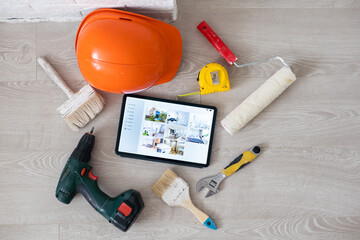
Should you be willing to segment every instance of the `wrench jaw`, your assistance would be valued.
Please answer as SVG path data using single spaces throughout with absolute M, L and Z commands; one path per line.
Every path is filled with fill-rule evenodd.
M 205 198 L 209 197 L 217 193 L 218 191 L 218 190 L 215 192 L 214 192 L 210 190 L 208 190 L 207 195 L 206 193 Z
M 204 178 L 200 180 L 199 180 L 196 185 L 196 191 L 199 192 L 202 188 L 207 186 L 207 181 L 206 183 L 205 178 Z
M 216 175 L 211 177 L 207 177 L 200 180 L 198 182 L 196 186 L 196 191 L 198 192 L 200 191 L 202 187 L 206 187 L 209 190 L 205 196 L 205 198 L 209 197 L 217 193 L 218 192 L 218 188 L 220 184 L 226 177 L 226 175 L 220 172 L 220 173 Z

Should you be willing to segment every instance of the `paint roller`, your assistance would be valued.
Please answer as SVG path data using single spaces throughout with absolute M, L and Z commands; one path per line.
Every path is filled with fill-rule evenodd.
M 241 129 L 272 102 L 287 88 L 296 80 L 296 77 L 289 67 L 282 58 L 278 56 L 241 65 L 237 63 L 238 57 L 234 54 L 231 51 L 205 21 L 202 21 L 197 27 L 198 29 L 209 41 L 231 66 L 233 65 L 239 68 L 267 62 L 278 60 L 282 63 L 283 67 L 262 84 L 258 89 L 249 96 L 237 107 L 221 121 L 221 125 L 225 128 L 228 133 L 232 135 Z
M 238 106 L 221 121 L 221 124 L 230 135 L 232 135 L 241 129 L 257 115 L 270 104 L 287 88 L 296 80 L 296 76 L 286 64 L 268 79 L 257 89 L 249 96 Z

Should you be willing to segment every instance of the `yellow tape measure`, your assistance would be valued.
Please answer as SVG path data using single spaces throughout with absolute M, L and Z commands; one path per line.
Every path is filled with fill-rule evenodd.
M 230 83 L 227 71 L 226 70 L 222 65 L 215 63 L 211 63 L 206 65 L 200 71 L 198 79 L 200 87 L 200 92 L 189 93 L 187 94 L 178 95 L 178 97 L 180 97 L 198 94 L 204 95 L 216 92 L 220 92 L 229 91 L 230 89 Z

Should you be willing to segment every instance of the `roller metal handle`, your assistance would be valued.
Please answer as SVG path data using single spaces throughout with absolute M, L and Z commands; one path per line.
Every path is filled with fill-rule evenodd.
M 37 61 L 39 64 L 50 77 L 63 91 L 68 97 L 69 98 L 71 98 L 74 94 L 74 93 L 66 84 L 62 78 L 47 61 L 44 57 L 41 57 L 37 59 Z
M 250 163 L 259 155 L 261 150 L 260 147 L 256 146 L 255 146 L 250 150 L 248 150 L 243 153 L 238 157 L 233 160 L 228 166 L 224 168 L 221 172 L 227 176 L 230 176 L 245 166 Z
M 202 21 L 197 27 L 199 31 L 203 34 L 216 49 L 224 58 L 231 66 L 238 59 L 225 44 L 218 36 L 210 27 L 205 21 Z

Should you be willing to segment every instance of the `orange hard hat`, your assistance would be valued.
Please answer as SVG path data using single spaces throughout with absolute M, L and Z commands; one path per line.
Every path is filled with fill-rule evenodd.
M 168 82 L 175 76 L 180 64 L 182 52 L 182 42 L 180 33 L 177 28 L 166 23 L 141 15 L 114 9 L 98 9 L 88 14 L 81 23 L 78 30 L 75 43 L 75 49 L 80 71 L 87 82 L 94 87 L 104 91 L 116 93 L 132 93 L 144 90 L 154 85 Z

